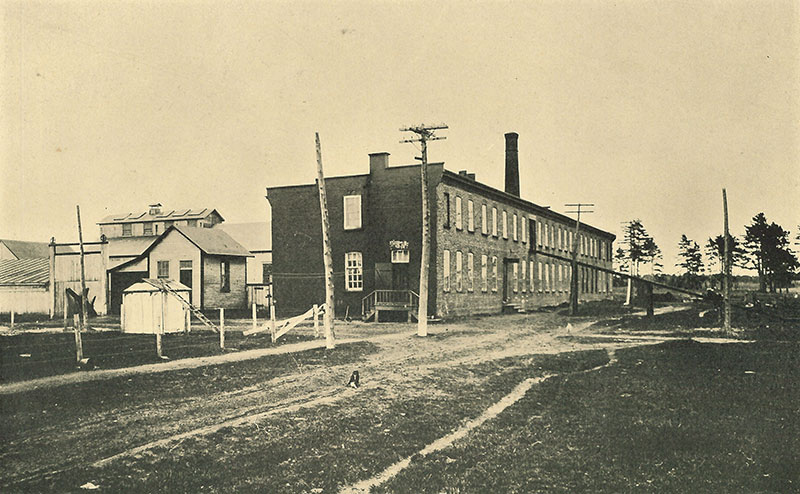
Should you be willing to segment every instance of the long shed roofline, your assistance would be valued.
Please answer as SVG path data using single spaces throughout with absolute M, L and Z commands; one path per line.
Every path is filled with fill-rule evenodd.
M 565 215 L 503 191 L 445 169 L 444 162 L 429 163 L 429 166 L 441 166 L 443 170 L 442 180 L 450 180 L 464 186 L 474 188 L 480 191 L 496 196 L 498 199 L 515 203 L 524 208 L 530 209 L 533 214 L 559 220 L 566 223 L 574 224 L 575 220 Z M 581 228 L 613 240 L 616 239 L 616 235 L 588 224 L 581 222 Z M 267 187 L 267 198 L 269 198 L 269 191 L 273 190 L 306 187 L 316 187 L 316 183 L 309 184 L 298 184 Z M 359 177 L 369 177 L 369 173 L 363 174 L 343 175 L 324 178 L 327 181 L 341 179 L 347 179 Z M 392 165 L 385 170 L 422 166 L 419 164 Z

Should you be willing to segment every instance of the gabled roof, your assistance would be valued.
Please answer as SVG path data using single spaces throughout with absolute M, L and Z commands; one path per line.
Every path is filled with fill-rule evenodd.
M 224 231 L 220 229 L 197 227 L 173 226 L 164 233 L 148 250 L 150 250 L 173 229 L 180 233 L 206 254 L 216 255 L 239 256 L 250 257 L 251 255 L 249 251 Z
M 0 285 L 36 285 L 34 286 L 46 285 L 49 281 L 49 258 L 34 258 L 32 259 L 16 259 L 0 260 Z
M 253 222 L 251 223 L 226 223 L 215 225 L 214 229 L 219 229 L 227 233 L 235 240 L 251 252 L 262 252 L 271 251 L 271 243 L 270 226 L 269 222 Z
M 18 259 L 49 258 L 49 244 L 45 242 L 37 242 L 0 239 L 0 243 L 4 244 Z
M 141 261 L 148 256 L 151 251 L 169 235 L 174 231 L 181 235 L 203 252 L 210 255 L 216 255 L 240 257 L 252 257 L 249 251 L 220 229 L 200 227 L 171 226 L 153 242 L 137 257 L 110 268 L 111 272 Z
M 98 225 L 109 224 L 130 223 L 152 221 L 169 221 L 203 219 L 215 213 L 224 221 L 224 219 L 216 209 L 205 208 L 199 209 L 184 209 L 165 210 L 158 214 L 154 215 L 150 215 L 148 210 L 140 212 L 126 213 L 108 215 L 99 222 Z

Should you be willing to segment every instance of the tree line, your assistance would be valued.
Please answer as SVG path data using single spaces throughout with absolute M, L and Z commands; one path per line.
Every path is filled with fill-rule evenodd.
M 758 277 L 760 292 L 774 292 L 789 288 L 797 277 L 800 266 L 796 253 L 792 250 L 790 232 L 774 222 L 769 222 L 762 211 L 753 217 L 750 224 L 746 225 L 744 237 L 729 236 L 732 255 L 732 266 L 755 271 Z M 698 289 L 705 287 L 716 288 L 722 286 L 725 239 L 723 235 L 709 237 L 702 248 L 698 243 L 682 234 L 678 242 L 678 263 L 679 273 L 668 280 L 683 287 Z M 622 246 L 617 248 L 614 257 L 621 271 L 637 276 L 649 274 L 655 277 L 664 278 L 661 250 L 638 219 L 625 222 Z M 795 245 L 800 245 L 800 224 L 795 239 Z M 649 273 L 641 270 L 649 267 Z

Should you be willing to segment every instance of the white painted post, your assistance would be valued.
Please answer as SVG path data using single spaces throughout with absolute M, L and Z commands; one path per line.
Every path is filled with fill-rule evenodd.
M 276 334 L 276 326 L 275 307 L 271 300 L 270 305 L 270 317 L 271 335 L 271 339 L 273 343 L 276 341 L 275 332 Z
M 10 322 L 11 328 L 13 328 L 15 323 L 15 313 L 13 309 L 11 309 L 10 318 Z
M 318 319 L 319 313 L 319 307 L 316 303 L 313 306 L 313 318 L 314 334 L 315 338 L 319 338 L 319 323 Z
M 185 322 L 185 333 L 189 333 L 191 329 L 191 313 L 189 309 L 185 307 L 184 306 Z
M 65 291 L 64 296 L 64 330 L 67 330 L 68 326 L 68 298 Z
M 223 349 L 225 348 L 225 338 L 224 315 L 224 308 L 219 308 L 220 314 L 220 348 Z
M 162 359 L 163 359 L 162 346 L 162 336 L 160 332 L 156 332 L 156 344 L 157 356 Z
M 252 305 L 252 329 L 255 331 L 257 328 L 257 308 L 255 300 Z

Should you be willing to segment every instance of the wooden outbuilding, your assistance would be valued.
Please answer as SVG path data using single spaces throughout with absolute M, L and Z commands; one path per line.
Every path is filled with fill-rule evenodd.
M 190 330 L 190 313 L 187 304 L 191 292 L 190 288 L 176 281 L 164 279 L 152 279 L 148 278 L 127 288 L 123 292 L 121 315 L 122 333 L 155 334 L 186 332 Z

